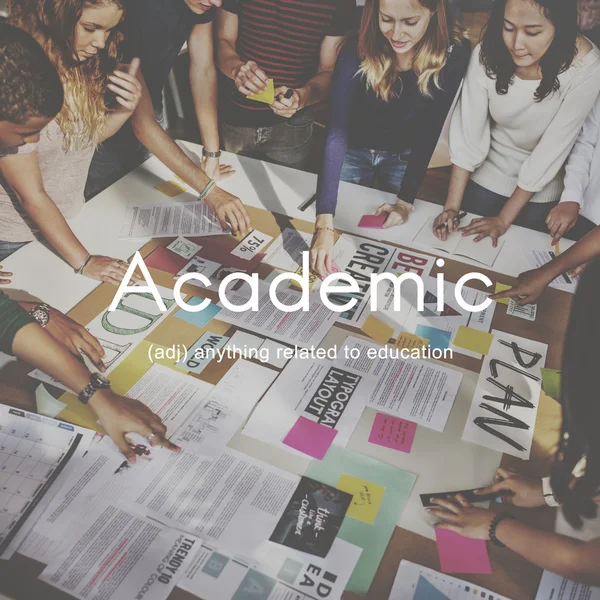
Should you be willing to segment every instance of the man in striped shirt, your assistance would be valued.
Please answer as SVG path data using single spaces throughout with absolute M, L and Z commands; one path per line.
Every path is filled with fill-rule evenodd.
M 311 106 L 327 97 L 339 47 L 354 18 L 357 0 L 224 0 L 217 17 L 218 66 L 222 74 L 220 90 L 220 122 L 222 142 L 226 150 L 297 168 L 303 167 L 309 154 L 313 125 Z M 266 90 L 268 79 L 274 79 L 275 101 L 269 105 L 245 97 Z

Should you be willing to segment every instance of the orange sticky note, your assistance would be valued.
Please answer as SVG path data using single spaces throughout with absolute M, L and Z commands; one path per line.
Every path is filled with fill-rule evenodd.
M 421 350 L 429 345 L 429 340 L 419 336 L 407 333 L 408 332 L 402 332 L 396 341 L 395 347 L 402 349 L 404 348 L 411 349 L 417 348 Z
M 366 320 L 361 329 L 364 333 L 376 341 L 381 344 L 386 344 L 393 335 L 395 330 L 371 314 Z
M 173 198 L 186 191 L 186 187 L 181 186 L 177 181 L 171 180 L 162 183 L 155 186 L 155 190 L 156 189 L 167 196 Z
M 466 349 L 479 354 L 487 355 L 489 351 L 494 338 L 493 334 L 461 325 L 458 330 L 452 343 L 455 346 Z
M 496 283 L 495 288 L 495 293 L 497 293 L 510 289 L 512 289 L 512 287 L 513 286 L 500 283 Z M 507 305 L 509 304 L 509 298 L 504 298 L 496 300 L 496 302 L 501 303 Z
M 257 94 L 252 94 L 247 96 L 248 99 L 269 104 L 273 104 L 275 98 L 274 89 L 274 84 L 273 79 L 269 79 L 267 84 L 267 88 L 261 92 Z

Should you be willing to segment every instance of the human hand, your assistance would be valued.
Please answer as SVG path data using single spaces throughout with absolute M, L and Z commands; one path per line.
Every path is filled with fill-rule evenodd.
M 128 443 L 125 437 L 127 433 L 137 433 L 149 439 L 150 446 L 161 446 L 174 451 L 180 451 L 179 447 L 171 443 L 166 437 L 166 429 L 159 416 L 154 413 L 140 401 L 116 394 L 109 389 L 103 389 L 96 392 L 88 402 L 98 417 L 107 433 L 130 462 L 135 463 L 135 453 Z
M 414 209 L 413 205 L 398 199 L 397 204 L 391 204 L 387 203 L 380 206 L 375 213 L 377 215 L 387 214 L 386 220 L 382 227 L 385 229 L 390 227 L 402 225 L 408 222 L 409 215 Z
M 493 484 L 481 489 L 475 491 L 475 494 L 482 495 L 506 492 L 511 492 L 510 494 L 502 495 L 502 502 L 508 504 L 520 507 L 529 508 L 544 506 L 545 502 L 543 494 L 542 481 L 539 479 L 532 479 L 519 474 L 512 469 L 498 468 L 496 471 Z
M 122 65 L 107 77 L 112 81 L 106 86 L 116 95 L 116 100 L 122 107 L 121 112 L 133 113 L 137 106 L 142 95 L 142 85 L 136 76 L 140 66 L 140 59 L 135 57 L 129 65 Z
M 310 251 L 310 263 L 311 269 L 317 273 L 322 279 L 333 272 L 333 252 L 335 240 L 334 231 L 324 228 L 316 228 L 312 240 Z
M 202 169 L 209 178 L 216 181 L 232 176 L 236 172 L 231 165 L 224 165 L 220 164 L 220 159 L 217 157 L 202 157 Z
M 495 515 L 492 511 L 485 509 L 474 507 L 469 503 L 463 495 L 459 494 L 455 498 L 449 499 L 436 498 L 431 501 L 442 508 L 437 509 L 430 509 L 430 513 L 442 521 L 436 525 L 436 529 L 447 529 L 469 538 L 487 540 L 489 539 L 489 529 Z
M 464 237 L 472 235 L 477 235 L 473 242 L 477 243 L 487 237 L 491 237 L 493 247 L 497 247 L 498 239 L 500 237 L 507 231 L 509 224 L 504 223 L 499 217 L 485 217 L 483 218 L 476 218 L 471 221 L 470 225 L 460 228 L 459 229 Z
M 71 353 L 78 358 L 82 357 L 79 351 L 83 351 L 97 369 L 101 372 L 106 371 L 106 367 L 102 361 L 105 352 L 99 341 L 84 327 L 63 313 L 51 307 L 50 310 L 50 317 L 45 328 L 56 340 L 66 346 Z
M 234 70 L 233 75 L 235 85 L 239 92 L 246 96 L 260 93 L 266 89 L 268 82 L 268 76 L 258 66 L 256 62 L 249 61 Z
M 247 234 L 251 229 L 251 222 L 246 208 L 240 199 L 220 188 L 215 185 L 204 200 L 215 213 L 224 231 L 231 227 L 231 232 L 235 235 L 239 233 L 243 235 Z
M 576 202 L 561 202 L 552 209 L 547 217 L 546 221 L 552 240 L 551 244 L 555 246 L 558 242 L 575 224 L 579 215 L 579 204 Z
M 285 118 L 290 118 L 299 110 L 303 108 L 304 104 L 303 99 L 298 90 L 293 89 L 282 86 L 275 89 L 275 100 L 270 106 L 274 113 Z M 291 95 L 288 99 L 285 95 L 288 90 L 292 91 Z
M 543 268 L 527 271 L 522 273 L 518 276 L 516 285 L 512 288 L 489 296 L 491 299 L 496 300 L 503 298 L 513 298 L 515 302 L 518 306 L 535 303 L 535 302 L 547 286 L 552 280 L 552 278 L 548 279 Z
M 446 240 L 449 233 L 455 231 L 460 223 L 457 218 L 459 213 L 458 210 L 450 209 L 445 209 L 434 221 L 433 228 L 433 232 L 436 237 L 442 241 Z M 444 227 L 441 225 L 447 225 Z
M 119 285 L 123 279 L 127 272 L 129 265 L 126 261 L 120 260 L 104 256 L 92 255 L 82 272 L 82 274 L 88 277 L 99 281 L 111 283 L 115 285 Z M 137 282 L 142 281 L 135 273 L 131 280 Z
M 2 265 L 0 265 L 0 280 L 0 284 L 8 284 L 12 283 L 10 277 L 14 274 L 11 272 L 6 272 L 1 270 L 2 269 Z

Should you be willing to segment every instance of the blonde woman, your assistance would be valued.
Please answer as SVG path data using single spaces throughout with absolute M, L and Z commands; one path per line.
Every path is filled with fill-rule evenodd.
M 91 255 L 74 234 L 65 219 L 75 217 L 84 203 L 84 188 L 90 164 L 96 145 L 119 130 L 135 110 L 141 95 L 141 85 L 136 77 L 139 61 L 135 60 L 128 67 L 118 68 L 118 46 L 121 36 L 119 30 L 124 10 L 122 0 L 9 0 L 9 12 L 12 22 L 32 35 L 42 47 L 56 68 L 64 88 L 65 100 L 62 110 L 41 134 L 39 142 L 8 149 L 0 160 L 0 249 L 5 248 L 4 257 L 22 245 L 42 235 L 76 272 L 97 280 L 118 284 L 126 273 L 127 263 L 110 257 Z M 112 95 L 113 102 L 109 110 L 104 100 Z
M 311 265 L 322 277 L 332 271 L 333 223 L 340 179 L 397 194 L 397 204 L 383 204 L 376 213 L 387 215 L 384 227 L 402 224 L 406 222 L 445 121 L 468 65 L 471 48 L 461 29 L 449 12 L 446 0 L 366 0 L 358 36 L 349 36 L 340 52 L 334 75 L 330 100 L 330 122 L 328 127 L 324 159 L 319 179 L 317 195 L 317 217 L 311 250 Z

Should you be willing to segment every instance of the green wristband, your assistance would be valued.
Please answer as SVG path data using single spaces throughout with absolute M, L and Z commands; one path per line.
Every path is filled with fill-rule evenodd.
M 209 193 L 216 184 L 216 183 L 212 178 L 207 184 L 200 194 L 199 197 L 200 200 L 204 200 Z

